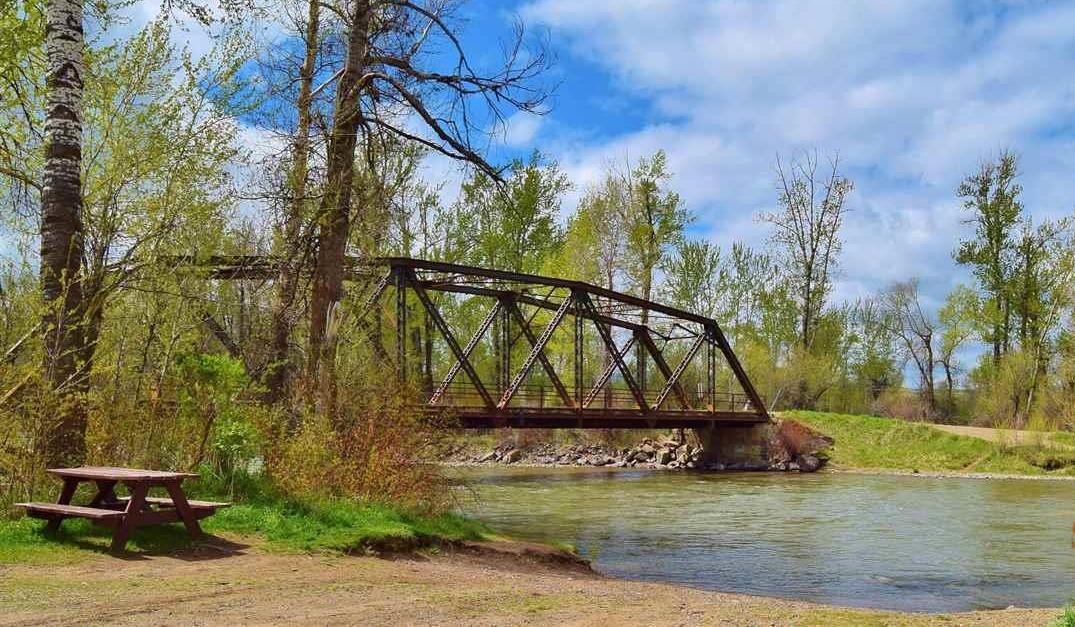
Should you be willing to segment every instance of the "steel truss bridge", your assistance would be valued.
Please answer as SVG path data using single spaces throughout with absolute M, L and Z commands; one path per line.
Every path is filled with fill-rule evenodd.
M 578 281 L 417 259 L 389 257 L 361 261 L 349 258 L 345 276 L 369 286 L 350 318 L 361 328 L 376 358 L 405 382 L 417 379 L 425 399 L 422 409 L 430 415 L 451 415 L 462 428 L 703 428 L 723 424 L 744 426 L 769 421 L 767 410 L 716 321 L 691 312 Z M 279 264 L 269 257 L 238 256 L 191 263 L 211 268 L 209 277 L 221 279 L 274 278 Z M 424 327 L 425 337 L 414 332 Z

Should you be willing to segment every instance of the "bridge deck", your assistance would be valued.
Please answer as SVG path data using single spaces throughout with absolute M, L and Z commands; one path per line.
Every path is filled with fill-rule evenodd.
M 704 428 L 716 425 L 739 425 L 746 426 L 768 422 L 769 418 L 752 411 L 691 411 L 681 410 L 665 414 L 643 414 L 634 410 L 586 410 L 580 413 L 570 408 L 561 409 L 509 408 L 501 410 L 487 410 L 483 408 L 454 408 L 448 409 L 426 408 L 427 415 L 443 416 L 449 423 L 464 429 L 480 429 L 510 427 L 515 428 L 592 429 L 651 429 Z

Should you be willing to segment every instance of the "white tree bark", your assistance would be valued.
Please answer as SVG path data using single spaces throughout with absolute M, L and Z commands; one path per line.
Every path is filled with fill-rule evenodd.
M 78 392 L 83 385 L 78 360 L 81 338 L 82 291 L 79 281 L 84 243 L 81 216 L 81 161 L 82 123 L 81 115 L 84 38 L 82 0 L 49 0 L 46 11 L 47 94 L 45 124 L 46 155 L 41 198 L 41 259 L 40 276 L 45 308 L 43 317 L 44 343 L 44 374 L 53 388 L 63 393 Z M 50 463 L 80 461 L 84 451 L 85 418 L 77 400 L 73 403 L 66 403 L 49 443 Z

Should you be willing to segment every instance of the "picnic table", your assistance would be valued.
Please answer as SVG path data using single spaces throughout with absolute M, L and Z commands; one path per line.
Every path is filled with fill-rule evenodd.
M 211 515 L 229 503 L 188 500 L 182 488 L 183 480 L 198 475 L 189 473 L 113 467 L 84 466 L 75 468 L 60 468 L 47 470 L 64 481 L 57 503 L 18 503 L 31 517 L 48 520 L 46 532 L 55 532 L 66 518 L 85 518 L 96 524 L 114 529 L 111 548 L 114 553 L 123 551 L 133 529 L 141 526 L 182 522 L 193 539 L 200 537 L 202 532 L 198 521 Z M 72 505 L 71 500 L 81 482 L 96 483 L 96 494 L 87 506 Z M 149 490 L 155 487 L 165 488 L 169 498 L 148 496 Z M 126 485 L 130 497 L 118 497 L 115 490 L 118 484 Z

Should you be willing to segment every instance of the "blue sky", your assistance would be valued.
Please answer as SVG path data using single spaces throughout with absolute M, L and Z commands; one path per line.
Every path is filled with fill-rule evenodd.
M 538 0 L 516 4 L 486 0 L 467 3 L 467 41 L 481 52 L 492 51 L 516 15 L 547 36 L 557 60 L 551 79 L 560 83 L 549 114 L 537 120 L 516 120 L 509 144 L 496 150 L 505 156 L 538 148 L 560 161 L 580 190 L 598 178 L 606 164 L 666 149 L 676 176 L 674 184 L 701 221 L 695 235 L 725 244 L 738 239 L 763 246 L 768 232 L 754 217 L 774 205 L 773 163 L 777 154 L 787 156 L 802 150 L 838 151 L 857 188 L 851 198 L 837 299 L 868 295 L 896 280 L 919 277 L 928 300 L 936 306 L 950 288 L 969 277 L 950 257 L 959 239 L 967 234 L 954 190 L 963 176 L 1006 147 L 1022 155 L 1025 207 L 1038 218 L 1055 217 L 1073 211 L 1075 191 L 1075 2 L 950 2 L 931 0 L 855 3 L 842 0 L 669 2 L 650 0 Z

